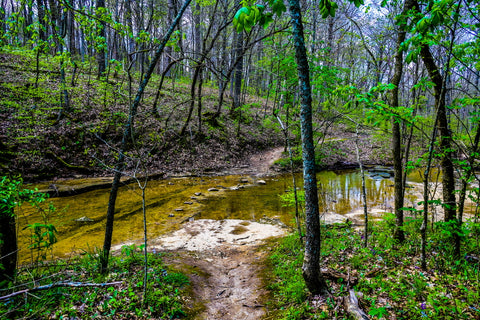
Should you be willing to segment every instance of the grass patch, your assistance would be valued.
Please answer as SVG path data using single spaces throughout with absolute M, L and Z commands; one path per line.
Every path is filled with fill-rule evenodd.
M 163 263 L 161 255 L 152 253 L 148 254 L 148 270 L 146 296 L 143 296 L 144 278 L 144 254 L 136 247 L 124 247 L 121 254 L 111 258 L 110 271 L 107 275 L 100 275 L 97 255 L 89 254 L 70 260 L 61 260 L 45 263 L 33 269 L 26 267 L 20 269 L 15 287 L 8 292 L 2 292 L 1 297 L 13 291 L 59 283 L 103 283 L 122 282 L 118 285 L 99 287 L 56 287 L 46 290 L 36 291 L 29 294 L 24 294 L 0 301 L 0 318 L 10 318 L 93 319 L 172 319 L 185 318 L 189 312 L 191 289 L 188 277 Z

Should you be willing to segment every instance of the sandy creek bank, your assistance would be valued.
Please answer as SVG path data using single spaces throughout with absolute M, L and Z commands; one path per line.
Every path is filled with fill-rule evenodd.
M 175 265 L 189 275 L 193 285 L 193 291 L 198 303 L 203 306 L 195 319 L 259 319 L 267 313 L 264 302 L 266 292 L 259 277 L 266 253 L 262 248 L 263 242 L 266 238 L 276 237 L 285 235 L 289 231 L 284 226 L 238 220 L 217 220 L 201 219 L 185 223 L 183 228 L 169 235 L 154 240 L 150 248 L 155 251 L 170 252 L 164 259 L 167 263 Z

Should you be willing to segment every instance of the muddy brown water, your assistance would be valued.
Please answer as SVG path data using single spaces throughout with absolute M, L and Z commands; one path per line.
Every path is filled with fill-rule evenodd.
M 146 190 L 147 222 L 148 237 L 152 239 L 178 229 L 187 219 L 237 219 L 257 221 L 265 217 L 277 219 L 287 225 L 293 226 L 294 220 L 291 208 L 284 207 L 280 196 L 293 189 L 291 175 L 283 175 L 259 178 L 252 176 L 231 175 L 220 177 L 204 177 L 174 178 L 149 182 Z M 58 241 L 53 248 L 52 257 L 65 257 L 84 252 L 91 252 L 103 245 L 105 219 L 109 194 L 109 188 L 66 197 L 48 199 L 57 209 L 48 216 L 48 221 L 56 226 L 58 233 Z M 318 173 L 320 206 L 321 213 L 335 213 L 345 215 L 355 222 L 362 220 L 361 177 L 358 170 L 326 171 Z M 141 239 L 143 235 L 143 219 L 141 197 L 141 189 L 134 183 L 121 188 L 118 195 L 112 243 L 116 245 Z M 367 198 L 369 209 L 392 212 L 393 182 L 388 172 L 381 175 L 372 172 L 366 175 Z M 18 211 L 20 262 L 29 262 L 32 256 L 30 231 L 24 228 L 29 224 L 42 222 L 44 218 L 31 206 L 25 204 Z M 407 203 L 415 204 L 419 193 L 412 188 L 407 197 Z M 297 186 L 302 186 L 301 175 L 297 175 Z M 94 221 L 84 222 L 75 221 L 83 217 Z

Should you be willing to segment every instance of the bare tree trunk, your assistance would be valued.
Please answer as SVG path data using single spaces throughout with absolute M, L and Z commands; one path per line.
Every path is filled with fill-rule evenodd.
M 293 156 L 288 135 L 288 126 L 284 126 L 284 125 L 279 116 L 277 114 L 276 118 L 280 125 L 285 137 L 286 146 L 285 146 L 288 150 L 289 154 L 290 166 L 290 172 L 292 177 L 294 197 L 295 203 L 295 218 L 299 240 L 303 246 L 303 237 L 301 227 L 300 217 L 299 210 L 299 204 L 297 192 L 297 187 L 295 175 L 294 171 Z
M 233 105 L 231 110 L 231 114 L 236 113 L 238 108 L 242 105 L 241 97 L 241 93 L 243 74 L 243 54 L 244 56 L 243 43 L 244 39 L 243 34 L 243 30 L 239 33 L 235 32 L 234 37 L 234 44 L 235 62 L 233 84 Z
M 454 179 L 454 166 L 452 160 L 453 154 L 451 146 L 452 136 L 448 123 L 446 106 L 445 101 L 445 90 L 443 78 L 435 62 L 428 46 L 423 43 L 420 53 L 425 66 L 429 74 L 431 80 L 434 84 L 434 88 L 435 104 L 438 115 L 438 120 L 436 124 L 439 130 L 440 138 L 440 145 L 443 155 L 441 159 L 441 166 L 443 174 L 443 207 L 445 215 L 445 221 L 449 221 L 456 218 L 455 180 Z
M 1 3 L 0 16 L 0 36 L 2 36 L 5 34 L 6 30 L 6 24 L 5 22 L 6 12 L 4 8 L 6 8 L 6 4 L 4 0 L 2 0 Z
M 103 76 L 106 70 L 106 57 L 105 59 L 107 47 L 102 45 L 101 49 L 97 50 L 98 76 L 97 74 L 98 78 L 99 78 Z M 99 27 L 98 34 L 99 32 L 100 41 L 106 42 L 106 24 L 102 16 L 97 17 L 102 21 Z M 104 9 L 105 11 L 105 0 L 97 0 L 96 6 L 97 14 L 98 16 Z M 98 48 L 98 43 L 97 46 Z
M 396 224 L 393 237 L 398 241 L 402 243 L 405 239 L 405 234 L 403 229 L 404 217 L 403 213 L 404 201 L 403 175 L 402 152 L 402 145 L 401 147 L 402 136 L 400 128 L 400 119 L 396 117 L 392 117 L 392 146 L 394 166 L 394 207 L 396 220 Z M 391 92 L 390 102 L 391 108 L 395 110 L 399 107 L 399 86 L 402 78 L 403 70 L 403 52 L 400 45 L 405 41 L 406 33 L 404 25 L 400 25 L 397 34 L 394 73 L 391 83 L 395 86 L 394 87 Z M 412 1 L 406 0 L 400 17 L 404 17 L 413 6 Z
M 67 29 L 68 45 L 68 49 L 72 56 L 77 54 L 78 52 L 76 45 L 75 28 L 74 24 L 75 24 L 74 16 L 74 12 L 70 9 L 67 16 Z M 71 0 L 70 4 L 74 9 L 75 7 L 75 0 Z
M 422 224 L 420 229 L 421 235 L 421 266 L 423 270 L 427 270 L 426 263 L 426 249 L 427 233 L 428 219 L 429 197 L 429 178 L 433 153 L 434 145 L 436 138 L 437 129 L 434 128 L 431 139 L 429 147 L 429 153 L 426 168 L 424 174 L 424 183 L 423 198 L 424 196 L 423 204 L 424 206 Z M 436 121 L 438 117 L 438 113 L 436 119 Z
M 202 111 L 203 107 L 202 102 L 202 96 L 203 76 L 203 71 L 204 70 L 200 69 L 199 81 L 198 88 L 198 105 L 197 109 L 198 131 L 200 134 L 202 131 Z
M 62 16 L 58 21 L 59 25 L 58 26 L 58 34 L 59 42 L 58 40 L 59 51 L 61 55 L 60 64 L 60 80 L 62 88 L 61 103 L 62 107 L 59 113 L 57 118 L 57 122 L 63 118 L 65 112 L 70 112 L 70 99 L 68 91 L 66 85 L 66 77 L 64 55 L 64 48 L 63 39 L 65 38 L 67 30 L 67 25 L 66 17 L 69 12 L 62 12 Z
M 446 102 L 445 98 L 447 89 L 445 80 L 442 76 L 439 68 L 436 64 L 428 45 L 424 43 L 420 49 L 420 55 L 431 80 L 434 84 L 434 94 L 437 119 L 435 123 L 439 131 L 440 137 L 440 147 L 442 155 L 440 163 L 442 170 L 443 202 L 444 218 L 444 222 L 455 221 L 452 239 L 455 244 L 460 241 L 459 235 L 460 227 L 456 218 L 456 207 L 455 184 L 452 142 L 452 134 L 448 123 Z M 453 39 L 450 44 L 450 48 L 446 64 L 447 68 L 446 74 L 448 74 L 449 63 L 453 44 Z M 417 1 L 414 0 L 414 6 L 417 11 L 421 12 Z M 455 23 L 453 30 L 457 27 Z
M 474 171 L 475 167 L 475 163 L 474 163 L 476 156 L 478 152 L 480 140 L 480 122 L 477 124 L 476 133 L 472 147 L 468 158 L 468 162 L 469 166 L 464 175 L 462 179 L 462 185 L 459 198 L 458 205 L 458 211 L 457 218 L 459 227 L 462 225 L 463 221 L 464 206 L 466 197 L 468 184 L 471 177 Z M 459 238 L 455 243 L 455 253 L 458 257 L 460 255 L 461 247 L 461 243 Z
M 60 18 L 59 9 L 55 0 L 48 0 L 49 9 L 47 12 L 48 12 L 50 17 L 49 22 L 50 32 L 47 32 L 47 36 L 45 37 L 53 36 L 54 41 L 56 45 L 54 49 L 54 53 L 56 53 L 59 49 L 59 42 L 56 36 L 57 30 L 56 32 L 57 27 L 61 24 L 59 22 Z
M 170 65 L 172 61 L 173 57 L 173 47 L 169 46 L 165 48 L 164 68 L 166 72 L 165 75 L 166 77 L 170 77 L 170 70 L 171 66 Z M 176 1 L 174 0 L 168 0 L 167 2 L 168 6 L 167 17 L 167 22 L 170 26 L 172 22 L 175 17 L 176 13 Z
M 125 126 L 124 132 L 120 149 L 119 156 L 115 169 L 115 173 L 109 198 L 106 221 L 105 236 L 103 250 L 100 256 L 101 268 L 101 272 L 104 273 L 107 271 L 109 256 L 113 232 L 113 226 L 116 200 L 121 178 L 125 165 L 125 153 L 132 135 L 134 121 L 136 116 L 138 107 L 143 96 L 144 91 L 163 52 L 165 47 L 180 19 L 192 0 L 186 0 L 174 21 L 163 38 L 153 58 L 138 90 L 135 98 L 130 107 L 128 121 Z

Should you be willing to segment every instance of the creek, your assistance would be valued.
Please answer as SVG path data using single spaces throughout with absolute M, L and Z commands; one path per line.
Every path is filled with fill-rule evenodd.
M 179 229 L 182 223 L 190 219 L 238 219 L 256 221 L 263 219 L 278 221 L 293 227 L 294 223 L 293 208 L 284 206 L 280 196 L 293 189 L 291 175 L 281 175 L 258 178 L 254 176 L 231 175 L 227 176 L 176 178 L 149 181 L 146 192 L 147 227 L 149 240 Z M 52 257 L 63 257 L 90 252 L 102 247 L 104 236 L 105 217 L 110 189 L 101 189 L 66 197 L 51 198 L 47 201 L 54 205 L 56 210 L 48 214 L 48 222 L 54 224 L 58 231 L 58 242 L 53 246 Z M 359 170 L 344 170 L 342 171 L 325 171 L 318 173 L 320 208 L 323 217 L 330 222 L 339 222 L 347 218 L 355 224 L 361 225 L 363 218 L 363 208 L 361 192 L 361 176 Z M 141 190 L 135 182 L 121 188 L 118 194 L 112 243 L 116 245 L 129 242 L 134 242 L 143 238 L 143 220 Z M 390 170 L 377 168 L 366 172 L 366 188 L 368 209 L 372 219 L 381 218 L 384 212 L 392 212 L 393 200 L 393 182 Z M 19 259 L 21 263 L 28 263 L 36 254 L 28 248 L 31 244 L 31 231 L 24 228 L 29 224 L 45 221 L 35 208 L 24 204 L 18 211 L 19 239 Z M 410 179 L 405 205 L 414 207 L 419 200 L 421 187 L 414 177 Z M 296 174 L 297 187 L 304 185 L 300 174 Z

